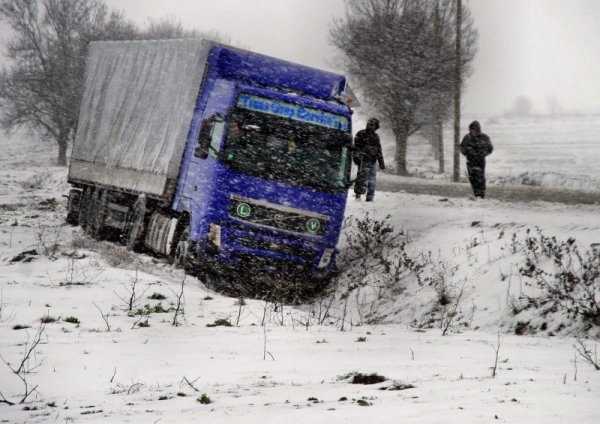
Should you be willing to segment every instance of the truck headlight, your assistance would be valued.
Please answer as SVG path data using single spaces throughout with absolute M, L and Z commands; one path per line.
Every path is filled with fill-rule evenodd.
M 334 249 L 328 248 L 324 249 L 324 250 L 317 268 L 321 269 L 327 267 L 330 263 L 333 255 Z
M 208 241 L 212 243 L 218 249 L 220 249 L 221 245 L 221 229 L 220 225 L 214 224 L 210 224 L 209 230 L 208 233 Z

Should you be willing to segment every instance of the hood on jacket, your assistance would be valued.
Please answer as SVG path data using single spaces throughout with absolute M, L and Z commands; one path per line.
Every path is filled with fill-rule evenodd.
M 476 120 L 469 124 L 469 131 L 470 129 L 474 129 L 479 133 L 481 133 L 481 127 L 480 123 Z

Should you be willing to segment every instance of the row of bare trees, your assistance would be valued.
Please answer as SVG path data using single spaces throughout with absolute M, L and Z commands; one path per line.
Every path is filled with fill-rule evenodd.
M 406 159 L 408 137 L 418 130 L 430 135 L 442 155 L 442 125 L 450 118 L 453 95 L 459 88 L 453 78 L 455 74 L 457 5 L 462 3 L 456 0 L 346 0 L 347 8 L 345 18 L 333 21 L 330 33 L 331 41 L 340 51 L 340 64 L 351 77 L 368 104 L 391 126 L 396 142 L 395 164 L 397 174 L 407 174 Z M 0 17 L 12 30 L 12 36 L 4 47 L 9 66 L 0 73 L 0 124 L 4 129 L 27 128 L 43 138 L 56 141 L 58 145 L 58 164 L 66 164 L 67 145 L 73 140 L 77 125 L 79 104 L 82 94 L 88 43 L 95 40 L 156 39 L 207 36 L 220 39 L 220 35 L 185 30 L 177 20 L 168 19 L 156 21 L 141 29 L 125 17 L 122 12 L 111 10 L 100 0 L 0 0 Z M 468 8 L 461 6 L 462 16 L 461 59 L 463 79 L 467 77 L 476 51 L 477 34 Z
M 397 174 L 407 174 L 406 158 L 408 137 L 419 130 L 436 135 L 438 150 L 441 143 L 442 126 L 452 115 L 454 93 L 460 89 L 454 80 L 455 73 L 457 4 L 457 0 L 346 0 L 346 14 L 344 18 L 334 21 L 330 31 L 331 41 L 341 51 L 340 64 L 351 77 L 368 104 L 391 126 L 396 142 L 395 164 Z M 478 36 L 469 9 L 461 5 L 462 19 L 460 44 L 461 78 L 465 78 L 471 73 L 471 64 L 475 56 Z
M 202 36 L 201 32 L 185 30 L 177 20 L 170 18 L 150 22 L 144 29 L 139 28 L 120 11 L 111 10 L 100 0 L 0 0 L 0 19 L 12 29 L 12 36 L 5 44 L 4 52 L 9 64 L 0 74 L 0 126 L 6 130 L 24 128 L 45 139 L 55 141 L 58 145 L 58 163 L 65 166 L 68 144 L 74 137 L 78 119 L 79 106 L 82 93 L 88 45 L 89 41 L 106 40 L 182 38 Z M 214 38 L 219 34 L 208 34 Z

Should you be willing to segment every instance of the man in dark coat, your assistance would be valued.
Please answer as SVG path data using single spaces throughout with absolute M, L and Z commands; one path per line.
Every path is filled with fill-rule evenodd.
M 469 126 L 469 134 L 465 135 L 460 145 L 461 153 L 466 157 L 468 174 L 475 198 L 479 197 L 484 199 L 486 188 L 485 170 L 486 162 L 486 156 L 490 155 L 493 150 L 493 146 L 489 137 L 485 134 L 481 132 L 481 127 L 479 121 L 473 121 Z
M 385 169 L 380 140 L 379 136 L 375 133 L 379 127 L 379 121 L 375 118 L 370 118 L 367 123 L 366 129 L 358 131 L 354 139 L 354 152 L 353 161 L 358 166 L 357 175 L 354 187 L 356 198 L 360 199 L 361 195 L 366 193 L 366 201 L 373 201 L 376 185 L 377 162 L 381 170 Z

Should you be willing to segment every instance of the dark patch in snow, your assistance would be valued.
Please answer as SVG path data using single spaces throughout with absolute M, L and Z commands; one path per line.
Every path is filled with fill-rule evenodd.
M 359 384 L 368 385 L 375 384 L 383 382 L 387 380 L 387 378 L 376 373 L 369 374 L 365 374 L 357 373 L 352 378 L 351 384 Z
M 9 263 L 23 262 L 25 263 L 30 262 L 35 259 L 38 254 L 39 256 L 39 253 L 34 249 L 30 250 L 24 251 L 19 254 L 11 259 Z

